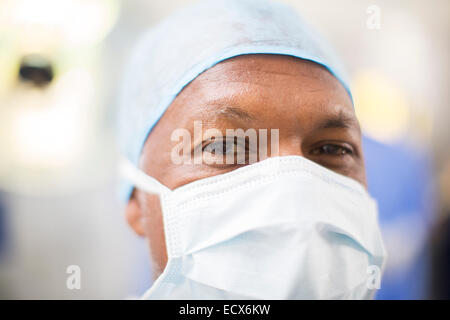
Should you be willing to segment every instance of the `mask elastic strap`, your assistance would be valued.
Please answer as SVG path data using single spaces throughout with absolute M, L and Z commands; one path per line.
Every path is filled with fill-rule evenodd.
M 119 165 L 119 168 L 121 176 L 133 184 L 137 188 L 143 191 L 154 194 L 160 195 L 167 192 L 172 191 L 154 178 L 146 174 L 138 168 L 127 159 L 121 157 Z

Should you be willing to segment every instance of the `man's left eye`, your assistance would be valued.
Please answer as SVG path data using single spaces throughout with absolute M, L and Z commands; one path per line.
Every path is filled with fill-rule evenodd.
M 323 155 L 342 156 L 349 155 L 353 154 L 353 151 L 348 147 L 340 145 L 334 144 L 325 144 L 321 146 L 312 150 L 311 153 L 313 155 Z

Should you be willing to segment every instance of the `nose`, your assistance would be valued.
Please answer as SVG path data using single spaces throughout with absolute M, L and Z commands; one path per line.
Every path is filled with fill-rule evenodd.
M 301 139 L 298 137 L 294 136 L 291 136 L 287 137 L 280 137 L 278 140 L 278 152 L 276 152 L 276 148 L 271 147 L 271 157 L 276 156 L 288 156 L 292 155 L 301 156 L 305 156 L 302 150 L 302 146 Z M 276 141 L 272 141 L 272 143 L 276 143 Z

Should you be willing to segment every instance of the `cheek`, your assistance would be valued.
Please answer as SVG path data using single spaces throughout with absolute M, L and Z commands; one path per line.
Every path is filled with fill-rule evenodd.
M 360 174 L 359 182 L 363 184 L 364 185 L 366 189 L 368 189 L 367 178 L 366 172 L 366 168 L 364 164 Z
M 167 263 L 167 254 L 162 213 L 159 197 L 154 195 L 143 195 L 142 204 L 144 214 L 143 219 L 144 230 L 148 243 L 152 260 L 153 273 L 156 277 L 163 271 Z
M 347 169 L 345 172 L 341 172 L 337 171 L 337 172 L 349 177 L 361 183 L 367 190 L 366 174 L 364 165 L 358 165 Z
M 363 169 L 353 174 L 349 174 L 348 176 L 354 179 L 360 183 L 367 189 L 367 183 L 366 178 L 365 169 Z

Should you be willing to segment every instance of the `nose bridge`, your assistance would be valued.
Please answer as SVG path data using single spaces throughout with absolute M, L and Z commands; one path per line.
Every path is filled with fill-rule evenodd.
M 291 155 L 304 156 L 303 152 L 302 151 L 301 139 L 297 136 L 289 135 L 291 136 L 281 136 L 280 134 L 279 143 L 278 141 L 279 146 L 278 155 L 281 156 L 287 156 Z

